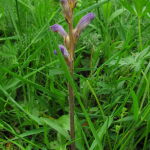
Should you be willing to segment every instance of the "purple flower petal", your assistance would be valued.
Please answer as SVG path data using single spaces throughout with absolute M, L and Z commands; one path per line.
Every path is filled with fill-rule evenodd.
M 63 45 L 59 45 L 60 50 L 61 52 L 64 57 L 65 58 L 69 58 L 70 55 L 69 54 L 67 50 Z M 54 54 L 57 55 L 56 49 L 55 51 L 54 49 Z
M 76 28 L 77 29 L 81 31 L 85 28 L 86 28 L 89 23 L 95 18 L 95 14 L 91 12 L 90 13 L 82 17 L 79 22 Z
M 54 24 L 56 25 L 50 26 L 53 32 L 58 32 L 58 35 L 59 33 L 62 37 L 66 37 L 68 35 L 62 26 L 58 24 Z
M 57 55 L 56 49 L 55 51 L 54 49 L 54 54 Z
M 73 32 L 74 40 L 75 44 L 77 42 L 83 29 L 85 29 L 91 21 L 95 18 L 95 14 L 91 12 L 90 13 L 81 18 L 78 24 L 74 30 Z

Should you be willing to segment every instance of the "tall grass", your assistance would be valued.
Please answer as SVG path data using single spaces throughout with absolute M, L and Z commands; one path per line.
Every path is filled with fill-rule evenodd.
M 90 12 L 95 13 L 95 18 L 88 27 L 82 34 L 76 46 L 74 68 L 74 81 L 72 80 L 62 55 L 55 56 L 52 51 L 58 47 L 58 43 L 63 43 L 62 39 L 56 33 L 48 32 L 47 29 L 50 25 L 57 24 L 61 24 L 67 32 L 69 30 L 63 16 L 59 1 L 49 0 L 42 1 L 38 0 L 29 1 L 25 0 L 1 0 L 0 10 L 0 149 L 4 150 L 9 147 L 9 149 L 44 149 L 69 149 L 71 141 L 69 134 L 69 109 L 67 85 L 69 81 L 73 88 L 75 93 L 75 125 L 76 145 L 79 150 L 85 149 L 94 150 L 106 149 L 119 150 L 129 150 L 138 149 L 146 150 L 150 148 L 149 131 L 150 121 L 149 116 L 150 112 L 149 93 L 150 71 L 149 54 L 149 37 L 150 33 L 149 20 L 149 10 L 150 2 L 145 0 L 141 1 L 137 0 L 124 1 L 120 0 L 108 1 L 110 0 L 98 0 L 94 1 L 90 0 L 78 0 L 78 4 L 74 11 L 74 28 L 82 16 Z

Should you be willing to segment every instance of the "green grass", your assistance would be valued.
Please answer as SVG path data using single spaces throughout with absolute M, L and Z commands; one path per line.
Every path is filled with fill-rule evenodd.
M 58 49 L 58 44 L 63 44 L 63 39 L 56 33 L 46 31 L 52 24 L 61 24 L 68 33 L 68 27 L 62 13 L 59 1 L 49 0 L 42 1 L 38 0 L 29 1 L 25 0 L 1 0 L 0 10 L 0 149 L 22 150 L 38 150 L 69 149 L 70 144 L 69 127 L 68 81 L 69 80 L 75 92 L 75 120 L 76 140 L 77 149 L 82 150 L 98 150 L 102 149 L 107 150 L 146 150 L 150 149 L 149 131 L 150 123 L 150 101 L 149 94 L 150 72 L 150 65 L 149 60 L 150 56 L 149 49 L 150 40 L 149 11 L 150 2 L 145 0 L 132 0 L 128 1 L 116 0 L 111 1 L 105 0 L 98 0 L 94 1 L 90 0 L 80 0 L 74 11 L 74 28 L 77 24 L 81 17 L 90 12 L 95 13 L 95 18 L 83 32 L 76 46 L 74 72 L 74 79 L 73 81 L 63 58 Z M 58 56 L 54 55 L 53 50 L 57 48 Z M 141 12 L 144 6 L 145 10 Z

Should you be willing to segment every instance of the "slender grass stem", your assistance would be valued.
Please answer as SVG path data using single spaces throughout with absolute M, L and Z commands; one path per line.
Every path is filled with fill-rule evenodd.
M 106 118 L 105 120 L 105 116 L 103 110 L 99 101 L 95 93 L 90 85 L 89 81 L 87 79 L 87 83 L 89 87 L 97 102 L 102 115 L 104 122 L 105 122 Z M 110 150 L 112 150 L 110 139 L 107 131 L 107 137 Z
M 94 43 L 93 41 L 92 48 L 91 57 L 90 64 L 90 68 L 92 68 L 92 63 L 93 55 L 93 49 Z M 91 70 L 91 78 L 92 76 L 92 69 Z M 92 80 L 93 80 L 93 79 L 92 78 Z
M 97 7 L 98 17 L 99 20 L 101 20 L 100 14 L 99 7 Z M 102 37 L 101 35 L 102 38 L 103 36 L 103 31 L 101 25 L 99 27 L 101 28 L 99 28 L 101 32 Z M 96 0 L 96 3 L 98 3 L 98 0 Z
M 70 136 L 72 141 L 75 140 L 75 131 L 74 116 L 74 92 L 72 87 L 70 83 L 68 81 L 69 100 L 69 106 L 70 122 Z M 74 59 L 73 61 L 74 57 L 74 52 L 75 46 L 73 38 L 73 17 L 71 23 L 69 23 L 69 30 L 70 46 L 69 50 L 70 54 L 70 63 L 68 67 L 69 67 L 69 70 L 72 77 L 73 79 L 73 73 Z M 71 142 L 71 150 L 76 150 L 76 145 L 74 141 L 72 144 Z
M 142 51 L 142 44 L 141 33 L 141 29 L 140 20 L 140 16 L 138 19 L 138 25 L 139 31 L 139 35 L 140 47 L 140 51 Z
M 142 101 L 141 103 L 139 113 L 141 111 L 144 103 L 144 101 L 146 97 L 147 94 L 149 97 L 149 83 L 147 78 L 144 72 L 142 71 L 141 71 L 146 81 L 147 85 L 147 86 L 145 90 L 145 92 L 143 96 Z M 150 102 L 148 97 L 148 104 Z
M 119 130 L 117 133 L 117 136 L 115 140 L 115 144 L 114 145 L 113 150 L 115 150 L 117 141 L 118 139 L 118 137 L 120 129 Z M 120 128 L 122 124 L 122 117 L 123 119 L 122 115 L 121 117 Z
M 146 90 L 143 96 L 142 101 L 140 106 L 139 113 L 141 111 L 146 97 L 147 93 L 147 87 Z
M 87 83 L 90 89 L 96 100 L 102 115 L 104 121 L 105 123 L 105 116 L 103 110 L 99 101 L 95 93 L 90 85 L 89 81 L 87 79 Z
M 148 119 L 147 121 L 146 134 L 144 143 L 143 150 L 146 150 L 146 147 L 148 140 L 149 127 L 149 125 L 150 121 Z

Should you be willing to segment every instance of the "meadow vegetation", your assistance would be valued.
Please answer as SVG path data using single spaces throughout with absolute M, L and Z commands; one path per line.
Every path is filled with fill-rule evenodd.
M 60 24 L 68 32 L 69 30 L 62 11 L 59 0 L 0 0 L 0 150 L 66 150 L 70 148 L 71 142 L 69 132 L 70 127 L 69 114 L 68 89 L 68 79 L 74 91 L 75 119 L 75 140 L 77 149 L 82 150 L 150 150 L 150 97 L 150 91 L 149 87 L 150 79 L 150 52 L 149 48 L 150 40 L 150 0 L 78 0 L 76 8 L 74 10 L 74 29 L 82 17 L 90 12 L 95 13 L 95 18 L 82 33 L 75 49 L 73 80 L 70 75 L 64 59 L 55 55 L 54 51 L 59 44 L 63 44 L 63 39 L 56 33 L 50 32 L 46 29 L 55 24 Z

